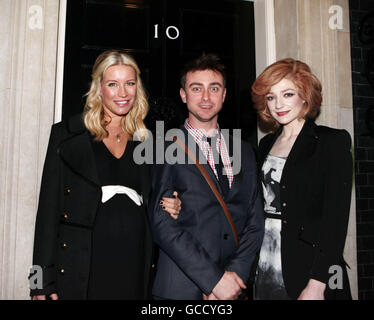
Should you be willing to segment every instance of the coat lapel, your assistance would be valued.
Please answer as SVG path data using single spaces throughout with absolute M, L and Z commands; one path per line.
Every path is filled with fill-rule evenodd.
M 211 179 L 214 183 L 219 192 L 222 194 L 222 190 L 220 185 L 210 165 L 206 160 L 202 165 L 206 171 L 209 175 Z M 204 157 L 204 156 L 200 148 L 198 148 L 199 152 L 199 156 L 201 157 L 202 156 L 203 158 L 198 158 L 199 159 L 204 159 Z
M 288 158 L 293 163 L 301 159 L 310 157 L 314 153 L 316 145 L 319 138 L 316 131 L 317 125 L 316 127 L 315 123 L 309 120 L 310 121 L 306 121 L 292 148 Z
M 244 160 L 245 161 L 249 159 L 243 160 L 242 147 L 242 143 L 241 139 L 235 143 L 234 141 L 234 137 L 230 134 L 229 139 L 228 151 L 230 159 L 234 159 L 234 155 L 238 155 L 239 154 L 241 155 L 241 159 L 239 160 L 241 163 L 240 169 L 238 173 L 233 175 L 233 180 L 232 185 L 230 189 L 229 194 L 234 187 L 241 184 L 243 176 L 242 165 Z
M 317 144 L 319 140 L 319 137 L 316 131 L 317 127 L 313 121 L 307 120 L 304 125 L 297 138 L 290 152 L 284 167 L 282 177 L 287 175 L 287 171 L 298 163 L 304 163 L 313 155 L 316 150 Z
M 302 162 L 307 160 L 313 155 L 316 150 L 317 144 L 319 140 L 319 136 L 317 130 L 317 125 L 311 120 L 306 120 L 288 156 L 285 164 L 283 170 L 282 177 L 287 176 L 287 171 L 291 168 L 298 162 Z M 267 156 L 270 152 L 276 140 L 282 132 L 282 127 L 280 127 L 274 134 L 269 137 L 269 139 L 260 151 L 260 163 L 259 170 L 260 170 Z
M 260 157 L 259 161 L 260 165 L 260 170 L 266 158 L 273 146 L 277 138 L 278 138 L 282 131 L 282 127 L 280 127 L 276 132 L 270 135 L 269 139 L 264 146 L 260 151 Z
M 80 116 L 76 116 L 69 121 L 68 128 L 71 135 L 62 142 L 59 147 L 59 154 L 63 161 L 75 172 L 96 185 L 100 185 L 93 152 L 90 140 L 90 133 L 86 129 Z

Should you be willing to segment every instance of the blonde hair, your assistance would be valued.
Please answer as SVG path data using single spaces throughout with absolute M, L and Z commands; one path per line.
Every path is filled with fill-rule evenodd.
M 116 50 L 108 50 L 98 56 L 93 67 L 92 74 L 92 79 L 89 91 L 84 95 L 87 97 L 84 109 L 84 124 L 91 134 L 95 136 L 95 140 L 100 141 L 107 137 L 109 132 L 105 129 L 107 122 L 104 118 L 104 110 L 102 101 L 100 96 L 101 90 L 101 82 L 106 71 L 109 67 L 117 65 L 124 65 L 132 67 L 135 70 L 137 83 L 137 89 L 136 98 L 134 104 L 126 116 L 122 117 L 121 124 L 122 128 L 132 139 L 136 131 L 136 136 L 143 141 L 147 138 L 147 130 L 143 120 L 146 116 L 149 108 L 146 93 L 140 77 L 140 71 L 138 65 L 132 57 L 126 53 Z

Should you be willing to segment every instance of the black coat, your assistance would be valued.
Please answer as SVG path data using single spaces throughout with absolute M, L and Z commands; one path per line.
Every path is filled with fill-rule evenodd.
M 68 123 L 59 123 L 52 126 L 51 134 L 43 172 L 39 203 L 36 221 L 33 264 L 43 267 L 43 289 L 31 290 L 31 295 L 48 294 L 57 292 L 60 299 L 86 299 L 90 270 L 92 238 L 92 231 L 99 202 L 102 194 L 90 139 L 90 134 L 84 126 L 81 114 L 70 119 Z M 144 235 L 145 241 L 145 258 L 144 275 L 145 283 L 148 283 L 152 252 L 152 240 L 146 212 L 144 207 L 144 219 L 147 231 Z M 140 166 L 142 194 L 146 203 L 150 188 L 150 183 L 146 166 Z M 145 298 L 148 291 L 147 285 L 144 289 Z
M 296 299 L 311 278 L 326 283 L 325 298 L 330 299 L 335 298 L 339 299 L 350 298 L 350 290 L 343 255 L 348 223 L 350 207 L 353 169 L 351 151 L 351 140 L 347 131 L 318 126 L 314 122 L 307 120 L 304 125 L 291 150 L 284 167 L 280 184 L 281 189 L 280 193 L 282 209 L 281 251 L 283 276 L 286 289 L 291 298 Z M 259 146 L 260 168 L 282 130 L 281 127 L 276 133 L 265 136 L 260 142 Z M 337 273 L 329 268 L 334 265 L 341 266 L 343 273 L 343 289 L 330 290 L 329 285 L 329 278 Z

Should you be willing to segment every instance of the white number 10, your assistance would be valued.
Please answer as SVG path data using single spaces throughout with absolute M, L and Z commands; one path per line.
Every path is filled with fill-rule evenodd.
M 168 26 L 165 32 L 167 37 L 172 40 L 174 40 L 178 38 L 179 36 L 179 31 L 177 27 L 173 26 Z M 158 38 L 158 24 L 155 24 L 154 27 L 154 38 Z M 174 30 L 175 35 L 174 36 L 170 35 L 170 30 Z

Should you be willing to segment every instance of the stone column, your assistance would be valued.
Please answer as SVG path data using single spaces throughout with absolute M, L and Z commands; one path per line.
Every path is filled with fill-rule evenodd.
M 353 112 L 350 45 L 349 10 L 348 0 L 274 0 L 274 12 L 276 47 L 277 60 L 287 57 L 295 58 L 306 62 L 322 82 L 323 90 L 323 102 L 321 110 L 321 114 L 317 120 L 317 123 L 337 128 L 344 128 L 350 133 L 353 143 Z M 350 265 L 349 274 L 352 294 L 354 299 L 358 299 L 357 276 L 356 222 L 355 199 L 355 188 L 353 188 L 349 226 L 344 254 L 348 264 Z
M 0 128 L 0 263 L 0 299 L 27 299 L 29 293 L 27 276 L 32 260 L 34 226 L 42 169 L 51 125 L 54 119 L 55 81 L 59 7 L 59 0 L 0 0 L 1 5 L 0 18 L 0 103 L 1 107 Z
M 277 52 L 276 44 L 275 31 L 274 0 L 255 0 L 254 3 L 255 28 L 256 72 L 256 77 L 260 75 L 265 68 L 276 61 L 276 50 Z M 259 127 L 257 128 L 258 140 L 265 136 L 265 133 L 261 131 Z

